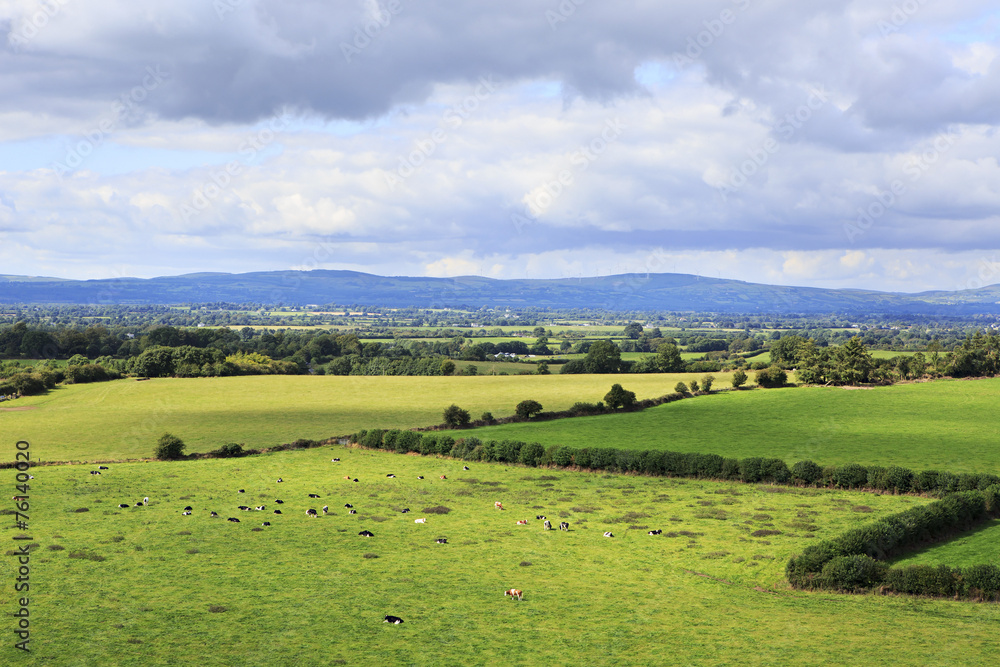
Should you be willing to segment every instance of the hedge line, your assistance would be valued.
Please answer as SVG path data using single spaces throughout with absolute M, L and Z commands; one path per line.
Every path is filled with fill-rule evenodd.
M 574 448 L 554 445 L 546 449 L 540 444 L 509 440 L 484 442 L 475 436 L 457 438 L 445 433 L 374 429 L 360 431 L 350 437 L 349 441 L 365 448 L 386 450 L 401 453 L 415 452 L 425 455 L 442 455 L 472 461 L 492 461 L 539 466 L 578 467 L 615 472 L 634 472 L 658 476 L 686 477 L 758 483 L 794 484 L 827 488 L 866 489 L 894 493 L 912 492 L 946 494 L 963 491 L 980 490 L 1000 483 L 1000 477 L 989 474 L 956 474 L 934 471 L 915 472 L 898 466 L 883 467 L 854 464 L 823 467 L 809 460 L 795 463 L 790 469 L 782 459 L 755 457 L 738 459 L 709 454 L 606 448 Z
M 957 492 L 929 505 L 910 509 L 844 533 L 830 540 L 808 547 L 800 554 L 791 558 L 786 568 L 786 575 L 793 588 L 818 588 L 854 592 L 876 589 L 887 592 L 993 600 L 1000 600 L 1000 567 L 993 565 L 979 565 L 966 568 L 911 566 L 892 568 L 882 561 L 923 543 L 939 540 L 956 532 L 967 530 L 993 517 L 1000 516 L 1000 485 L 993 485 L 983 490 Z

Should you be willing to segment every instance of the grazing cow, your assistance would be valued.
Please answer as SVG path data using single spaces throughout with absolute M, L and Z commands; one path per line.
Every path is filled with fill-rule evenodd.
M 284 504 L 284 501 L 279 499 L 276 499 L 275 502 L 277 504 Z
M 127 508 L 130 506 L 127 504 L 118 504 L 119 508 Z
M 463 466 L 463 470 L 467 471 L 471 469 L 467 466 Z
M 249 508 L 247 506 L 241 505 L 237 507 L 240 510 L 248 510 Z
M 233 518 L 231 517 L 227 519 L 227 521 L 232 522 L 238 523 L 241 521 L 237 518 Z
M 262 526 L 270 526 L 271 524 L 272 523 L 266 521 L 262 523 Z
M 96 471 L 90 471 L 90 474 L 93 475 L 98 475 L 102 474 L 100 472 L 95 470 Z
M 211 510 L 210 517 L 217 517 L 219 516 L 216 511 L 212 511 Z
M 308 509 L 306 512 L 307 516 L 314 517 L 318 516 L 317 515 L 317 511 L 314 509 Z
M 401 618 L 391 615 L 387 615 L 383 618 L 385 623 L 397 624 L 401 624 L 404 622 Z
M 344 506 L 344 507 L 349 509 L 354 507 L 353 506 L 353 505 L 349 503 L 346 503 Z
M 136 507 L 140 507 L 144 506 L 144 503 L 140 502 L 136 502 L 134 506 Z
M 283 479 L 279 477 L 277 480 L 277 483 L 282 483 L 283 481 Z
M 409 508 L 405 508 L 401 510 L 401 513 L 409 513 L 410 511 L 410 509 Z
M 440 538 L 436 540 L 437 545 L 438 544 L 445 544 L 447 543 L 447 539 L 445 538 Z
M 537 515 L 536 518 L 536 520 L 546 520 L 546 516 L 542 515 Z
M 414 520 L 415 523 L 419 523 L 421 524 L 426 523 L 426 518 L 422 518 Z
M 321 497 L 317 494 L 310 493 L 309 495 L 308 493 L 309 498 L 319 498 Z
M 282 511 L 277 509 L 272 512 L 277 515 L 281 515 L 282 513 Z
M 504 591 L 504 596 L 510 596 L 512 600 L 516 597 L 519 600 L 521 600 L 523 596 L 523 591 L 518 589 L 512 589 L 514 588 Z
M 264 505 L 262 505 L 260 506 L 255 507 L 255 510 L 260 511 L 266 510 Z
M 354 477 L 353 482 L 359 482 L 359 479 Z
M 330 461 L 333 462 L 340 462 L 340 458 L 334 458 Z
M 148 505 L 149 499 L 148 497 L 145 497 L 142 502 L 144 506 L 145 505 Z
M 560 522 L 559 527 L 560 531 L 561 530 L 569 531 L 569 523 L 567 522 Z
M 440 478 L 441 479 L 443 480 L 447 479 L 445 475 L 441 475 Z
M 517 521 L 516 525 L 526 525 L 528 524 L 528 520 L 524 519 L 525 520 L 521 520 Z
M 648 535 L 658 535 L 662 534 L 662 530 L 660 529 L 655 529 L 657 530 L 652 530 L 648 532 Z
M 551 530 L 552 528 L 551 524 L 549 520 L 545 520 L 543 523 L 543 529 L 546 530 Z
M 245 493 L 245 490 L 244 489 L 240 489 L 239 488 L 238 493 Z
M 183 509 L 189 511 L 193 509 L 191 506 L 187 506 Z
M 324 514 L 328 514 L 329 510 L 329 507 L 325 505 L 322 509 L 323 513 Z
M 608 537 L 614 537 L 613 533 L 609 531 L 608 531 L 604 533 L 603 536 Z
M 497 501 L 496 503 L 495 501 L 495 508 L 499 510 L 503 510 L 503 507 L 501 502 Z
M 394 478 L 397 477 L 393 474 L 386 474 L 387 478 Z
M 110 469 L 106 466 L 99 466 L 99 470 L 107 470 Z
M 350 511 L 349 509 L 349 514 L 353 515 L 356 514 L 356 510 L 352 509 Z
M 374 537 L 374 534 L 367 530 L 364 530 L 359 532 L 359 536 L 372 537 Z
M 186 511 L 182 512 L 182 515 L 190 515 L 193 513 L 190 511 Z
M 418 476 L 417 479 L 420 480 L 424 479 L 424 476 Z
M 345 476 L 344 478 L 345 480 L 349 480 L 352 478 L 349 476 Z
M 244 506 L 239 509 L 242 509 L 244 511 L 252 511 L 252 508 Z

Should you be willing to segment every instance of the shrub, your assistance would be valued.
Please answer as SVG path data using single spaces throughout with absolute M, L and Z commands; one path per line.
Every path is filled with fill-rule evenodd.
M 687 385 L 683 382 L 678 382 L 674 389 L 676 393 L 684 394 L 688 394 L 688 389 Z
M 589 447 L 574 451 L 573 458 L 573 463 L 577 466 L 589 468 L 591 464 L 591 453 Z
M 495 419 L 491 412 L 487 411 L 480 415 L 480 420 L 489 423 L 495 422 Z
M 748 378 L 747 374 L 741 369 L 739 369 L 734 372 L 731 382 L 733 388 L 738 389 L 743 386 L 747 382 Z
M 690 382 L 690 388 L 691 392 L 696 393 L 700 391 L 700 386 L 698 380 L 694 379 L 693 378 Z
M 868 480 L 868 470 L 863 466 L 854 463 L 836 467 L 834 474 L 834 481 L 836 485 L 842 488 L 856 488 L 864 485 Z
M 750 457 L 740 460 L 739 464 L 740 468 L 740 480 L 747 483 L 754 483 L 762 481 L 764 476 L 763 465 L 763 459 L 759 457 Z
M 521 447 L 518 456 L 518 462 L 525 465 L 533 467 L 537 466 L 539 461 L 545 453 L 544 447 L 538 442 L 525 444 Z
M 495 455 L 498 462 L 513 463 L 517 461 L 519 456 L 520 450 L 524 443 L 518 441 L 508 440 L 504 440 L 496 444 Z
M 438 453 L 438 436 L 431 434 L 425 434 L 421 436 L 420 443 L 420 453 L 423 455 L 429 455 Z
M 443 415 L 444 423 L 448 425 L 457 427 L 467 425 L 471 419 L 469 412 L 453 404 L 445 409 Z
M 702 378 L 701 383 L 702 390 L 707 393 L 710 392 L 715 379 L 713 375 L 707 375 Z
M 823 566 L 821 577 L 826 586 L 841 590 L 854 591 L 872 588 L 881 584 L 885 581 L 888 567 L 885 563 L 881 563 L 866 555 L 851 555 L 833 558 Z
M 242 445 L 237 443 L 229 443 L 210 453 L 220 458 L 237 457 L 243 455 L 244 451 Z
M 951 597 L 957 594 L 958 588 L 958 576 L 959 572 L 946 565 L 941 565 L 936 567 L 925 565 L 912 565 L 904 567 L 891 568 L 887 571 L 885 582 L 887 587 L 898 593 L 917 595 L 946 596 Z
M 809 460 L 796 462 L 791 469 L 791 473 L 793 478 L 806 484 L 814 484 L 822 477 L 822 468 L 817 464 Z
M 442 455 L 449 455 L 455 444 L 455 439 L 448 435 L 442 435 L 437 437 L 438 453 Z
M 634 406 L 636 402 L 636 397 L 635 393 L 624 389 L 621 384 L 615 383 L 604 397 L 604 402 L 609 408 L 614 409 L 621 407 L 626 408 L 630 408 Z
M 184 442 L 179 438 L 169 433 L 164 433 L 159 439 L 154 454 L 155 458 L 162 460 L 175 460 L 181 457 L 186 446 Z
M 604 407 L 602 403 L 595 403 L 597 404 L 582 402 L 578 402 L 573 404 L 569 410 L 569 412 L 575 416 L 583 415 L 596 414 L 603 412 Z
M 756 381 L 759 386 L 767 388 L 776 388 L 785 386 L 787 382 L 787 373 L 781 368 L 773 364 L 771 367 L 759 370 L 756 374 Z

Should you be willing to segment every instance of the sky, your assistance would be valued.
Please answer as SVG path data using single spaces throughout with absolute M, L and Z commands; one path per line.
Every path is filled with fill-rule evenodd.
M 1000 284 L 1000 9 L 993 0 L 682 0 L 506 0 L 502 2 L 415 0 L 0 0 L 0 217 L 0 273 L 85 279 L 272 270 L 348 269 L 383 275 L 569 278 L 627 273 L 676 272 L 775 284 L 913 292 Z

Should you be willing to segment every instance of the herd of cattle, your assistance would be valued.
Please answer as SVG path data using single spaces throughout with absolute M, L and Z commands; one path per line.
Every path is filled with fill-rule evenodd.
M 512 588 L 504 591 L 504 597 L 508 596 L 512 599 L 523 600 L 523 591 Z M 123 509 L 133 507 L 143 507 L 149 504 L 149 496 L 134 504 L 121 503 L 117 506 Z M 238 505 L 237 509 L 241 511 L 266 511 L 266 505 L 251 507 L 244 505 Z M 552 524 L 544 515 L 537 515 L 535 519 L 543 521 L 543 530 L 552 530 Z M 391 615 L 385 615 L 384 622 L 394 624 L 400 624 L 404 622 L 401 618 Z M 309 518 L 316 518 L 320 515 L 315 508 L 308 508 L 305 513 Z M 90 475 L 101 475 L 101 471 L 110 470 L 107 466 L 102 465 L 96 470 L 90 471 Z M 181 513 L 185 516 L 192 515 L 193 507 L 189 505 L 184 507 Z M 361 530 L 358 535 L 364 537 L 375 537 L 370 530 Z M 569 531 L 569 523 L 564 521 L 559 523 L 559 530 Z M 351 503 L 347 503 L 343 506 L 353 515 L 356 511 Z M 662 535 L 662 530 L 649 530 L 648 535 Z M 447 544 L 447 538 L 439 538 L 434 541 L 438 544 Z M 360 479 L 345 475 L 344 479 L 359 483 Z M 528 519 L 517 520 L 516 525 L 528 525 Z M 312 499 L 319 499 L 321 495 L 309 492 L 308 497 Z M 233 517 L 228 517 L 227 522 L 240 523 L 240 519 Z M 504 510 L 502 503 L 498 501 L 493 506 L 499 510 Z M 322 508 L 323 515 L 327 515 L 329 511 L 329 506 L 325 504 Z M 217 511 L 210 511 L 210 518 L 216 518 L 220 516 Z M 414 519 L 415 523 L 422 524 L 426 523 L 426 518 Z M 273 515 L 282 515 L 282 509 L 273 509 Z M 286 504 L 282 499 L 275 499 L 274 503 L 278 505 Z M 615 537 L 609 530 L 604 533 L 604 537 Z M 262 526 L 267 527 L 271 526 L 271 522 L 263 521 Z M 409 508 L 403 508 L 400 512 L 404 514 L 410 512 Z M 397 477 L 391 473 L 386 475 L 387 479 Z M 238 489 L 237 493 L 241 494 L 245 493 L 245 489 Z M 340 458 L 333 458 L 331 462 L 340 462 Z M 442 481 L 448 478 L 444 475 L 439 475 Z M 284 480 L 280 477 L 276 481 L 281 484 Z M 469 470 L 469 466 L 463 466 L 463 470 Z M 422 480 L 424 476 L 417 476 Z

